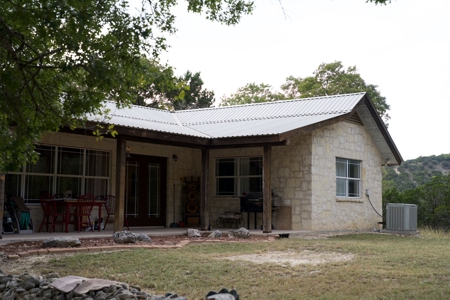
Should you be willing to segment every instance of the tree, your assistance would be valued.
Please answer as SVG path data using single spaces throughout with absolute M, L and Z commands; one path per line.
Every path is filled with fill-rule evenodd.
M 258 85 L 254 83 L 249 83 L 243 87 L 239 88 L 236 93 L 228 97 L 222 97 L 221 100 L 220 106 L 225 106 L 254 103 L 267 102 L 281 100 L 285 99 L 284 95 L 280 93 L 274 92 L 272 86 L 263 83 Z
M 102 102 L 106 99 L 114 101 L 120 106 L 129 105 L 135 98 L 135 90 L 144 71 L 140 62 L 143 53 L 152 59 L 157 57 L 159 53 L 167 48 L 165 36 L 176 31 L 172 9 L 179 1 L 173 0 L 144 0 L 138 13 L 132 13 L 127 0 L 88 0 L 84 1 L 72 0 L 65 1 L 53 0 L 3 0 L 0 5 L 0 107 L 0 173 L 16 169 L 26 161 L 36 159 L 33 150 L 33 144 L 37 142 L 43 132 L 57 130 L 62 125 L 81 126 L 85 114 L 102 112 Z M 245 0 L 214 0 L 210 1 L 190 0 L 187 7 L 190 12 L 205 14 L 207 19 L 230 25 L 238 23 L 241 16 L 252 12 L 253 2 Z M 167 75 L 163 71 L 162 78 Z
M 189 88 L 184 92 L 184 97 L 179 97 L 173 101 L 173 105 L 175 110 L 179 110 L 201 108 L 205 108 L 210 107 L 213 103 L 215 98 L 214 92 L 204 89 L 203 86 L 204 82 L 200 77 L 200 72 L 193 74 L 189 70 L 183 76 L 179 78 L 179 82 L 185 82 Z
M 0 6 L 0 191 L 4 190 L 4 172 L 16 170 L 26 162 L 36 161 L 38 155 L 33 151 L 43 132 L 56 131 L 61 126 L 82 126 L 87 114 L 105 114 L 102 104 L 105 99 L 115 101 L 118 107 L 129 105 L 136 99 L 136 89 L 144 71 L 141 62 L 142 57 L 157 58 L 160 52 L 167 49 L 165 35 L 175 33 L 173 8 L 177 5 L 178 0 L 143 0 L 138 13 L 131 10 L 127 0 L 1 0 Z M 187 0 L 188 11 L 205 15 L 207 19 L 229 25 L 238 23 L 241 17 L 252 12 L 254 3 L 249 0 Z M 3 191 L 0 195 L 0 218 L 2 218 L 4 196 Z
M 204 83 L 200 76 L 200 71 L 193 74 L 189 70 L 182 76 L 178 77 L 174 77 L 172 68 L 168 67 L 156 66 L 155 70 L 167 72 L 168 77 L 164 77 L 159 82 L 159 84 L 154 84 L 154 80 L 150 80 L 150 84 L 144 84 L 139 90 L 137 104 L 149 106 L 155 108 L 173 110 L 180 110 L 210 107 L 214 101 L 214 92 L 203 88 Z
M 134 103 L 137 105 L 148 106 L 155 108 L 166 109 L 173 109 L 173 103 L 168 98 L 176 99 L 184 97 L 184 94 L 188 87 L 184 82 L 180 82 L 174 74 L 173 68 L 167 65 L 162 65 L 156 60 L 141 59 L 141 65 L 143 69 L 135 94 L 135 99 Z
M 379 114 L 387 126 L 390 118 L 387 112 L 390 108 L 386 101 L 385 97 L 381 96 L 380 92 L 377 90 L 378 86 L 366 83 L 357 71 L 356 66 L 351 66 L 345 70 L 341 61 L 337 61 L 330 63 L 322 63 L 313 74 L 313 76 L 303 78 L 290 76 L 286 79 L 286 83 L 281 87 L 288 99 L 313 97 L 360 92 L 366 92 L 373 103 Z
M 368 0 L 365 2 L 370 2 L 372 3 L 386 5 L 387 3 L 391 3 L 391 0 Z

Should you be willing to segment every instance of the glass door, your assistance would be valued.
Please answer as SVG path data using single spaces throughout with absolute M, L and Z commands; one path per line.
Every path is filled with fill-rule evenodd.
M 165 226 L 166 216 L 166 186 L 167 162 L 166 158 L 160 157 L 145 156 L 132 154 L 127 160 L 126 171 L 125 211 L 128 219 L 129 226 Z

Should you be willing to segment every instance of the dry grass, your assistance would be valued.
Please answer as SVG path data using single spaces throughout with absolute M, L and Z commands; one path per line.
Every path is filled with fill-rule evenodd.
M 59 272 L 62 276 L 73 275 L 119 280 L 134 285 L 138 285 L 149 292 L 157 294 L 173 291 L 186 296 L 191 300 L 202 299 L 209 290 L 218 290 L 223 287 L 236 288 L 242 299 L 446 299 L 450 298 L 450 235 L 424 230 L 419 237 L 373 234 L 344 235 L 322 240 L 283 239 L 270 243 L 229 243 L 190 245 L 180 249 L 162 250 L 135 250 L 97 254 L 83 254 L 72 256 L 55 258 L 48 263 L 35 262 L 32 267 L 33 273 L 44 274 L 51 272 Z M 352 255 L 352 259 L 319 264 L 290 264 L 285 261 L 281 264 L 268 261 L 262 265 L 245 260 L 230 260 L 222 258 L 243 255 L 258 255 L 263 259 L 266 253 L 295 253 L 301 258 L 302 253 L 348 255 Z

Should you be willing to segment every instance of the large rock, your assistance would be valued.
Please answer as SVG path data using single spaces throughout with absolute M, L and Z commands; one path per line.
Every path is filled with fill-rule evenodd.
M 115 243 L 136 243 L 137 241 L 146 242 L 151 242 L 151 238 L 149 237 L 145 234 L 138 234 L 128 231 L 123 231 L 113 232 L 113 238 Z
M 44 248 L 57 247 L 62 248 L 77 247 L 81 245 L 81 241 L 77 238 L 69 237 L 55 237 L 53 238 L 48 238 L 44 240 L 43 239 L 42 246 Z
M 236 230 L 231 230 L 228 232 L 228 236 L 231 238 L 249 238 L 250 236 L 250 231 L 243 227 L 240 228 Z
M 129 231 L 125 231 L 118 231 L 113 233 L 113 238 L 115 243 L 136 243 L 137 239 L 137 235 Z
M 224 288 L 219 291 L 220 292 L 211 291 L 206 295 L 206 299 L 209 300 L 239 300 L 239 295 L 238 295 L 236 290 L 232 289 L 234 290 L 229 291 L 228 289 Z
M 215 231 L 211 233 L 208 237 L 214 238 L 218 238 L 222 237 L 222 232 L 219 230 L 215 230 Z
M 196 229 L 187 229 L 188 236 L 191 237 L 200 237 L 202 236 L 200 232 Z
M 59 278 L 59 275 L 55 273 L 50 274 L 44 277 L 26 273 L 20 275 L 0 275 L 0 299 L 11 300 L 51 299 L 62 300 L 68 299 L 89 300 L 95 299 L 110 300 L 144 299 L 151 300 L 187 300 L 187 298 L 173 293 L 168 293 L 165 295 L 151 295 L 143 291 L 138 287 L 129 285 L 125 283 L 93 278 L 94 279 L 74 276 L 70 276 Z
M 137 236 L 136 237 L 138 241 L 147 242 L 151 242 L 151 238 L 148 235 L 144 234 L 140 233 L 142 234 L 137 234 Z

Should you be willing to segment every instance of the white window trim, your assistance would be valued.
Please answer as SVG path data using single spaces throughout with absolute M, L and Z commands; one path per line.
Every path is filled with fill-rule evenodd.
M 41 146 L 53 147 L 55 164 L 53 168 L 52 173 L 43 173 L 27 172 L 26 164 L 22 167 L 22 171 L 16 172 L 8 172 L 8 174 L 20 175 L 20 195 L 25 195 L 26 191 L 26 176 L 45 176 L 52 177 L 52 189 L 51 193 L 54 194 L 56 193 L 57 177 L 62 177 L 81 178 L 81 191 L 85 191 L 85 187 L 86 179 L 100 179 L 107 180 L 107 190 L 110 191 L 111 181 L 112 153 L 110 150 L 85 148 L 59 145 L 39 144 Z M 59 148 L 67 148 L 78 149 L 83 150 L 83 160 L 82 173 L 81 175 L 59 174 L 58 171 L 58 162 Z M 87 150 L 109 152 L 109 157 L 108 176 L 91 176 L 86 175 L 86 166 Z M 23 199 L 27 205 L 40 205 L 38 199 Z M 29 203 L 29 200 L 34 201 Z
M 345 186 L 346 190 L 345 192 L 346 196 L 337 195 L 335 189 L 335 195 L 337 199 L 338 197 L 337 201 L 342 202 L 361 202 L 360 197 L 361 199 L 362 185 L 362 178 L 361 180 L 362 172 L 362 160 L 344 158 L 342 157 L 336 157 L 335 160 L 335 168 L 336 166 L 337 159 L 347 160 L 346 161 L 347 173 L 346 177 L 335 175 L 336 177 L 336 187 L 337 185 L 337 179 L 342 179 L 346 180 L 346 184 Z M 359 178 L 356 178 L 348 177 L 348 169 L 349 161 L 356 161 L 358 162 L 359 174 Z M 349 195 L 348 189 L 349 185 L 348 181 L 350 180 L 354 180 L 359 182 L 358 186 L 359 188 L 358 192 L 358 196 L 349 196 L 348 193 Z

